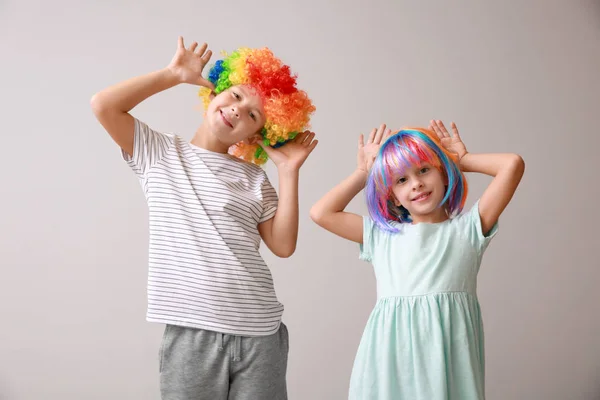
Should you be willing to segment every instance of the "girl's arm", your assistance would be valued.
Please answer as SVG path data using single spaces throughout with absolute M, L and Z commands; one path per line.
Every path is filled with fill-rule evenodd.
M 211 57 L 211 51 L 206 51 L 207 45 L 203 45 L 195 52 L 198 45 L 195 41 L 188 49 L 184 47 L 183 38 L 179 36 L 177 52 L 168 67 L 139 77 L 133 78 L 107 88 L 95 94 L 91 100 L 91 107 L 96 117 L 118 145 L 131 156 L 133 152 L 134 119 L 128 112 L 141 102 L 151 96 L 181 83 L 189 83 L 214 88 L 211 83 L 202 78 L 202 70 Z
M 491 229 L 498 220 L 500 216 L 511 200 L 519 184 L 524 173 L 525 165 L 523 160 L 518 154 L 474 154 L 468 153 L 460 159 L 460 167 L 465 172 L 470 172 L 481 173 L 495 177 L 488 186 L 481 197 L 479 203 L 479 211 L 482 225 L 482 229 L 485 235 Z
M 366 170 L 356 169 L 353 173 L 337 185 L 316 203 L 313 206 L 310 211 L 311 219 L 317 224 L 327 230 L 343 238 L 362 244 L 363 238 L 363 220 L 361 216 L 356 214 L 344 211 L 346 207 L 355 196 L 365 187 L 367 176 Z
M 310 213 L 311 219 L 320 226 L 333 233 L 346 239 L 362 244 L 363 240 L 363 220 L 361 216 L 344 211 L 349 203 L 365 186 L 368 174 L 381 144 L 392 134 L 384 123 L 379 129 L 373 129 L 365 146 L 363 135 L 360 135 L 358 144 L 357 169 L 349 176 L 331 190 L 312 207 Z
M 474 154 L 468 153 L 455 124 L 451 124 L 453 135 L 449 134 L 442 122 L 438 120 L 430 122 L 430 128 L 437 133 L 444 147 L 458 155 L 461 169 L 465 172 L 483 173 L 494 177 L 480 199 L 479 210 L 483 231 L 485 235 L 495 224 L 504 210 L 511 200 L 517 188 L 524 173 L 525 165 L 523 160 L 518 154 Z

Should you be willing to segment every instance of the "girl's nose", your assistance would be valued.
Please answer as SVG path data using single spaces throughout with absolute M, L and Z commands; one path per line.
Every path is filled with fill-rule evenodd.
M 419 179 L 414 179 L 413 184 L 413 190 L 415 190 L 421 188 L 423 185 L 421 180 Z

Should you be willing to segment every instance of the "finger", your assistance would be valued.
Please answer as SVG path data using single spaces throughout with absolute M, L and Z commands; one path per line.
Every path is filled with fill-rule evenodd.
M 360 134 L 358 140 L 358 148 L 359 150 L 363 148 L 364 146 L 364 135 L 362 134 Z
M 437 123 L 440 130 L 444 136 L 445 137 L 450 137 L 450 135 L 447 130 L 445 126 L 441 120 L 438 120 Z
M 273 153 L 275 150 L 269 145 L 265 145 L 263 141 L 261 140 L 260 139 L 257 143 L 267 154 L 270 157 Z
M 378 129 L 373 129 L 369 135 L 367 142 L 367 144 L 373 143 L 377 130 Z
M 460 139 L 460 135 L 457 127 L 455 123 L 453 121 L 451 124 L 451 128 L 453 132 L 453 136 Z
M 438 138 L 442 139 L 444 137 L 439 128 L 435 120 L 432 120 L 430 123 L 430 125 L 432 129 L 436 134 L 438 137 Z
M 194 42 L 190 45 L 189 50 L 193 52 L 196 48 L 198 45 L 198 43 L 196 42 Z
M 209 61 L 212 55 L 212 51 L 211 50 L 207 50 L 201 58 L 202 61 L 205 65 Z
M 301 143 L 305 146 L 309 146 L 314 139 L 315 135 L 315 133 L 314 132 L 310 132 L 307 136 L 303 143 Z
M 318 140 L 314 140 L 308 147 L 309 153 L 310 154 L 316 147 L 318 143 Z
M 204 55 L 206 51 L 208 46 L 207 43 L 203 43 L 198 49 L 196 53 L 197 54 L 201 56 L 203 56 Z
M 381 140 L 386 129 L 386 125 L 384 124 L 382 124 L 377 131 L 374 141 L 375 144 L 380 144 L 381 142 Z
M 179 36 L 178 39 L 178 48 L 183 49 L 184 47 L 184 41 L 182 36 Z
M 304 131 L 296 135 L 296 137 L 292 140 L 296 143 L 303 143 L 306 138 L 307 134 L 308 131 Z
M 386 140 L 393 135 L 393 133 L 391 129 L 387 129 L 385 134 L 384 136 L 384 140 Z
M 207 80 L 202 77 L 200 77 L 197 82 L 198 85 L 201 86 L 211 89 L 211 91 L 214 91 L 215 87 L 213 83 L 208 80 Z

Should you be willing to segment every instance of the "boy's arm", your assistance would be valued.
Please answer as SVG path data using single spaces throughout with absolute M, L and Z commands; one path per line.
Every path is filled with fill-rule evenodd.
M 270 250 L 279 257 L 290 257 L 295 251 L 297 242 L 299 219 L 298 193 L 299 171 L 306 159 L 318 144 L 318 140 L 314 140 L 315 134 L 309 131 L 305 131 L 283 146 L 276 149 L 266 145 L 261 141 L 257 141 L 277 167 L 279 178 L 279 197 L 277 210 L 274 217 L 258 225 L 258 229 L 262 239 Z
M 141 102 L 151 96 L 181 83 L 187 83 L 201 85 L 212 89 L 213 85 L 202 77 L 202 71 L 212 54 L 204 43 L 196 52 L 197 42 L 192 43 L 189 48 L 185 48 L 182 37 L 179 37 L 177 51 L 168 67 L 145 75 L 130 79 L 107 88 L 95 94 L 91 100 L 91 107 L 96 117 L 118 145 L 131 156 L 133 155 L 134 127 L 134 119 L 128 112 Z
M 133 78 L 107 88 L 95 94 L 91 100 L 91 107 L 97 119 L 118 145 L 131 156 L 133 155 L 134 129 L 134 119 L 128 112 L 142 101 L 155 94 L 177 85 L 178 81 L 171 71 L 165 68 L 145 75 Z
M 299 218 L 298 190 L 299 174 L 298 170 L 283 170 L 279 169 L 279 196 L 277 210 L 274 217 L 262 223 L 258 226 L 262 239 L 270 250 L 279 257 L 285 258 L 289 257 L 295 252 L 298 234 Z

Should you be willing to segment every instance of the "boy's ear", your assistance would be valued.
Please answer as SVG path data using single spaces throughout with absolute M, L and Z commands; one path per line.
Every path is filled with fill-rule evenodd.
M 211 101 L 215 98 L 217 94 L 213 91 L 215 90 L 211 90 L 210 95 L 209 93 L 209 98 Z
M 260 133 L 256 133 L 243 141 L 247 144 L 252 145 L 256 144 L 260 141 L 262 140 L 262 136 Z

